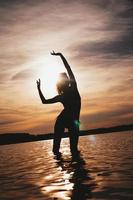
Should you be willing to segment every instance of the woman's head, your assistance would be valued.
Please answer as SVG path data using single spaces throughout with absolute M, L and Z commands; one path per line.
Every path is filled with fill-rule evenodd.
M 69 87 L 70 83 L 69 79 L 66 73 L 64 72 L 62 73 L 60 73 L 59 76 L 59 81 L 58 79 L 57 84 L 56 87 L 57 85 L 57 90 L 59 94 L 63 94 Z

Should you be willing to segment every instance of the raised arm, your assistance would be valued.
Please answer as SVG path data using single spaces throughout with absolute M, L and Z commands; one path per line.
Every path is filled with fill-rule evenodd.
M 68 73 L 69 77 L 71 82 L 76 84 L 77 85 L 75 77 L 71 69 L 71 68 L 66 59 L 63 55 L 62 53 L 55 53 L 54 50 L 51 54 L 51 55 L 60 56 Z
M 40 88 L 41 82 L 41 80 L 40 79 L 36 81 L 37 85 L 37 87 L 39 94 L 41 100 L 43 104 L 50 104 L 54 103 L 61 102 L 61 97 L 62 96 L 58 95 L 53 98 L 49 99 L 45 99 L 45 98 Z

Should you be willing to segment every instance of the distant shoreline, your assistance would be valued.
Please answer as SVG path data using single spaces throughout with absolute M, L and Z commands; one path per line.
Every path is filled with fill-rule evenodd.
M 5 133 L 0 135 L 0 145 L 16 144 L 19 143 L 30 142 L 44 140 L 48 140 L 53 139 L 54 135 L 53 133 L 44 134 L 36 135 L 32 135 L 28 133 Z M 79 136 L 84 136 L 96 134 L 100 134 L 116 132 L 128 131 L 133 130 L 133 124 L 128 124 L 130 125 L 124 125 L 116 126 L 105 128 L 101 128 L 86 130 L 82 130 L 79 132 Z M 67 133 L 66 131 L 63 136 L 63 138 L 67 138 L 69 135 L 68 131 Z

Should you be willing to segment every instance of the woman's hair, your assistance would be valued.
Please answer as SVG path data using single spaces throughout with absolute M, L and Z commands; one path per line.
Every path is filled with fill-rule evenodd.
M 58 93 L 58 94 L 62 94 L 67 90 L 70 85 L 70 81 L 66 73 L 64 72 L 62 73 L 60 73 L 59 76 L 59 80 L 58 80 L 56 85 Z

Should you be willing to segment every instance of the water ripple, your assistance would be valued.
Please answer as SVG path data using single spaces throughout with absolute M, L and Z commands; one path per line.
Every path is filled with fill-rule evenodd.
M 70 199 L 74 200 L 101 199 L 133 199 L 133 192 L 132 194 L 133 186 L 133 150 L 132 146 L 133 138 L 132 132 L 127 132 L 123 133 L 117 133 L 97 135 L 92 138 L 92 136 L 81 137 L 79 144 L 81 153 L 77 159 L 73 160 L 69 151 L 69 144 L 68 139 L 63 139 L 61 151 L 63 155 L 59 158 L 54 157 L 51 151 L 52 147 L 52 141 L 44 141 L 2 146 L 0 146 L 0 200 L 42 200 L 49 200 L 55 199 L 66 200 Z

